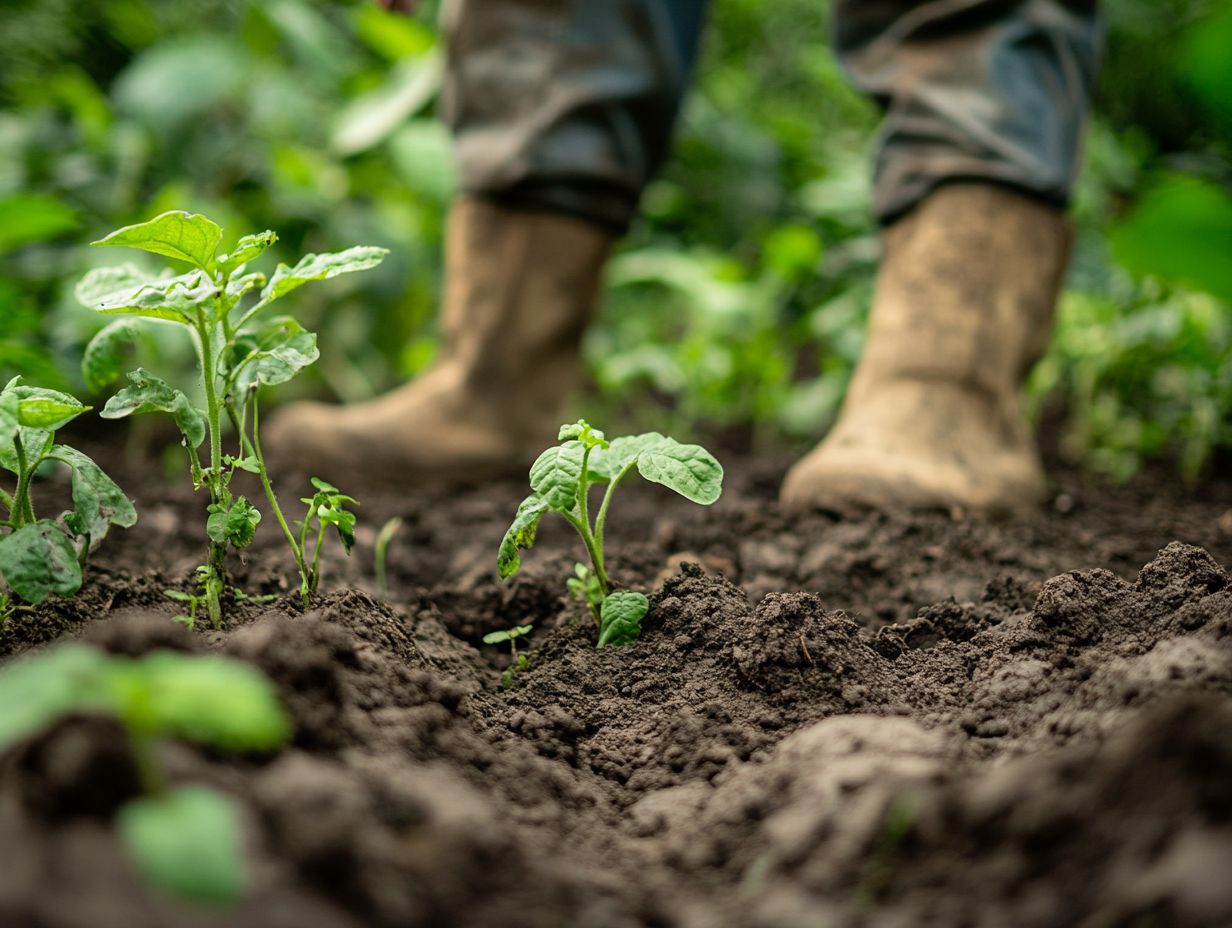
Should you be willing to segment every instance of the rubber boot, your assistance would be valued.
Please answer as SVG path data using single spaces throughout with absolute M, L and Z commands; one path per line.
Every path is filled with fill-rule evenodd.
M 1010 513 L 1034 506 L 1045 492 L 1044 474 L 1022 406 L 1021 385 L 1046 347 L 1058 291 L 1068 257 L 1070 230 L 1061 210 L 1003 187 L 976 182 L 945 184 L 884 232 L 882 261 L 870 321 L 869 337 L 836 424 L 824 441 L 787 473 L 780 500 L 788 510 L 822 509 L 849 515 L 874 509 L 970 508 Z
M 395 486 L 429 478 L 469 482 L 526 471 L 539 451 L 556 441 L 562 409 L 579 376 L 581 338 L 595 307 L 602 269 L 613 235 L 596 225 L 552 212 L 512 210 L 478 198 L 461 198 L 450 211 L 446 245 L 446 291 L 442 319 L 442 356 L 415 381 L 373 400 L 349 406 L 301 403 L 284 408 L 263 431 L 263 442 L 278 465 L 307 470 L 328 480 L 349 481 L 358 473 L 366 482 Z

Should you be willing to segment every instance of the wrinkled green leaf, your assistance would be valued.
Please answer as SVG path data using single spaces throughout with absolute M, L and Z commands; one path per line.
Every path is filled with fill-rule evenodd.
M 506 533 L 501 543 L 498 555 L 498 571 L 500 578 L 504 580 L 516 573 L 521 564 L 519 550 L 533 547 L 538 524 L 540 519 L 549 509 L 547 502 L 537 495 L 531 495 L 520 504 L 512 524 Z
M 238 548 L 243 548 L 250 544 L 255 536 L 256 528 L 261 519 L 261 513 L 244 498 L 240 497 L 234 501 L 228 510 L 219 504 L 212 504 L 208 507 L 207 534 L 210 539 L 219 544 L 230 544 Z
M 23 527 L 0 539 L 0 574 L 11 589 L 23 600 L 32 604 L 42 603 L 50 594 L 69 596 L 79 591 L 82 581 L 81 568 L 71 539 L 58 525 L 48 520 L 40 520 Z
M 190 325 L 201 311 L 214 309 L 211 305 L 219 293 L 218 287 L 205 272 L 193 271 L 183 275 L 148 282 L 137 287 L 120 290 L 101 296 L 90 303 L 90 307 L 105 314 L 129 314 Z
M 184 394 L 142 368 L 138 368 L 127 375 L 130 384 L 109 400 L 100 414 L 103 418 L 114 419 L 123 418 L 134 414 L 158 411 L 171 413 L 178 427 L 193 448 L 199 447 L 206 438 L 206 424 L 204 414 L 190 403 Z
M 529 476 L 532 489 L 545 501 L 550 509 L 563 513 L 571 512 L 575 507 L 577 501 L 584 449 L 579 440 L 568 440 L 562 444 L 545 450 L 532 465 Z
M 595 449 L 589 461 L 589 468 L 594 477 L 606 480 L 614 479 L 628 466 L 635 463 L 642 453 L 667 439 L 658 433 L 653 432 L 632 436 L 624 436 L 612 440 L 606 448 Z
M 637 454 L 637 468 L 645 479 L 664 485 L 693 502 L 708 505 L 719 499 L 722 489 L 723 469 L 717 460 L 700 445 L 678 443 L 674 439 L 657 436 L 658 440 L 649 441 Z
M 165 795 L 139 798 L 122 806 L 117 817 L 117 828 L 138 870 L 152 883 L 180 898 L 204 904 L 227 906 L 238 902 L 246 892 L 249 880 L 243 856 L 238 809 L 230 797 L 203 787 L 191 786 L 177 789 Z
M 51 456 L 69 465 L 72 469 L 72 496 L 80 532 L 89 535 L 93 546 L 105 537 L 110 526 L 131 527 L 137 521 L 137 514 L 132 503 L 117 484 L 87 455 L 68 446 L 58 445 L 53 447 Z
M 380 263 L 388 253 L 388 249 L 372 246 L 357 246 L 338 253 L 316 254 L 305 255 L 293 268 L 281 263 L 261 293 L 259 305 L 264 306 L 308 282 L 333 278 L 341 274 L 359 271 L 374 267 Z
M 262 232 L 242 237 L 237 243 L 235 249 L 230 253 L 219 257 L 218 262 L 219 268 L 225 273 L 229 273 L 261 254 L 278 240 L 278 236 L 272 230 L 266 230 Z
M 131 263 L 118 266 L 95 268 L 87 272 L 75 287 L 75 296 L 82 305 L 93 309 L 102 300 L 112 294 L 123 292 L 135 291 L 154 280 L 151 276 L 145 273 Z
M 116 319 L 105 326 L 91 339 L 84 350 L 81 365 L 82 377 L 89 389 L 98 392 L 111 384 L 122 374 L 126 359 L 123 349 L 133 343 L 139 334 L 139 323 L 130 319 Z
M 241 661 L 214 655 L 202 656 L 160 650 L 141 658 L 135 668 L 135 679 L 141 688 L 143 700 L 138 713 L 140 725 L 152 733 L 172 735 L 227 750 L 252 751 L 270 750 L 284 743 L 291 734 L 291 726 L 273 683 L 255 667 Z
M 280 317 L 269 322 L 253 335 L 244 337 L 237 346 L 245 354 L 236 366 L 235 384 L 238 390 L 244 392 L 258 385 L 277 385 L 288 381 L 319 358 L 315 333 L 307 331 L 295 320 L 289 317 Z
M 108 657 L 98 649 L 71 642 L 56 645 L 44 652 L 19 658 L 0 668 L 0 731 L 0 750 L 45 729 L 63 715 L 88 709 L 106 708 L 110 701 L 104 671 Z
M 188 262 L 207 272 L 214 272 L 216 251 L 222 238 L 222 228 L 204 216 L 180 211 L 168 211 L 146 222 L 124 227 L 93 243 L 97 246 L 126 246 Z
M 636 639 L 641 633 L 641 621 L 649 609 L 649 601 L 643 593 L 632 591 L 617 591 L 608 595 L 603 602 L 600 615 L 600 632 L 597 647 L 626 644 Z

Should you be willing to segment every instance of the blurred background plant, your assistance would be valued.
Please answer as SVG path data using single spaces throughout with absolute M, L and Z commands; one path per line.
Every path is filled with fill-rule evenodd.
M 393 250 L 380 270 L 303 296 L 295 312 L 321 334 L 322 360 L 309 390 L 346 401 L 361 399 L 422 370 L 434 355 L 443 217 L 454 186 L 447 134 L 433 117 L 441 66 L 433 2 L 410 19 L 367 4 L 303 0 L 8 0 L 0 10 L 0 101 L 0 377 L 20 373 L 43 385 L 80 388 L 75 358 L 100 321 L 73 302 L 71 284 L 97 256 L 81 246 L 109 229 L 177 207 L 219 216 L 231 239 L 256 229 L 277 229 L 280 258 L 370 242 Z M 846 86 L 828 47 L 825 0 L 716 0 L 710 32 L 672 160 L 644 197 L 644 214 L 611 266 L 604 310 L 586 345 L 593 383 L 585 408 L 624 429 L 666 427 L 683 434 L 714 433 L 759 446 L 804 446 L 832 420 L 861 347 L 877 252 L 870 218 L 867 157 L 877 114 Z M 1232 56 L 1232 9 L 1214 0 L 1107 0 L 1108 51 L 1076 207 L 1078 246 L 1050 354 L 1030 382 L 1033 409 L 1060 424 L 1061 451 L 1103 474 L 1127 478 L 1149 458 L 1168 457 L 1186 478 L 1203 474 L 1217 449 L 1232 447 Z M 139 350 L 161 352 L 163 365 L 187 348 L 170 334 Z

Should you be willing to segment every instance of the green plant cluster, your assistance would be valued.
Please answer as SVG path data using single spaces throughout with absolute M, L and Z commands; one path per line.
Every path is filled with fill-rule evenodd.
M 0 702 L 6 709 L 0 720 L 0 751 L 40 732 L 69 715 L 100 715 L 116 719 L 125 730 L 133 763 L 140 777 L 142 795 L 125 803 L 116 814 L 117 831 L 134 865 L 151 883 L 186 900 L 211 905 L 227 905 L 238 901 L 247 889 L 249 874 L 243 858 L 238 804 L 226 794 L 200 785 L 172 785 L 159 756 L 159 742 L 174 737 L 229 752 L 274 751 L 290 737 L 291 725 L 269 680 L 249 665 L 225 658 L 158 651 L 137 659 L 110 655 L 90 647 L 71 642 L 0 668 Z

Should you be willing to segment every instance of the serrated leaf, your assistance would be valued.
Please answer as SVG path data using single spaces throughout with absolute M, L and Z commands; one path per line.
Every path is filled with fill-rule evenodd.
M 79 591 L 82 581 L 81 568 L 71 539 L 59 526 L 48 520 L 40 520 L 23 527 L 0 539 L 0 574 L 11 589 L 23 600 L 32 604 L 39 604 L 52 594 L 69 596 Z
M 87 272 L 75 287 L 75 295 L 78 301 L 89 308 L 95 308 L 98 301 L 111 294 L 119 292 L 134 291 L 151 282 L 153 278 L 132 264 L 118 266 L 95 268 Z
M 209 275 L 201 271 L 193 271 L 183 275 L 151 281 L 134 288 L 125 289 L 102 295 L 88 305 L 104 314 L 129 314 L 190 325 L 200 310 L 215 300 L 220 291 Z
M 501 542 L 498 555 L 498 571 L 500 578 L 504 580 L 516 573 L 521 564 L 519 550 L 533 547 L 539 520 L 549 509 L 547 502 L 536 495 L 531 495 L 520 504 L 514 519 Z
M 19 425 L 26 428 L 53 431 L 90 409 L 74 397 L 63 392 L 18 384 L 11 387 L 11 393 L 17 397 L 17 421 Z
M 107 707 L 110 703 L 109 691 L 105 683 L 104 669 L 108 658 L 102 651 L 76 643 L 64 643 L 38 654 L 19 658 L 0 668 L 0 704 L 5 708 L 0 714 L 0 749 L 43 730 L 62 716 L 77 711 Z
M 206 530 L 209 538 L 219 544 L 229 544 L 239 548 L 249 546 L 255 536 L 256 528 L 261 519 L 261 513 L 244 498 L 239 496 L 229 508 L 224 508 L 219 504 L 212 504 L 209 508 Z
M 237 243 L 233 251 L 218 258 L 219 268 L 225 273 L 229 273 L 261 254 L 278 240 L 278 236 L 271 229 L 259 233 L 243 236 Z
M 583 458 L 585 449 L 578 440 L 571 440 L 548 449 L 537 458 L 530 470 L 530 483 L 537 495 L 545 501 L 550 509 L 563 513 L 571 512 L 576 506 Z
M 206 438 L 206 423 L 204 414 L 190 403 L 184 394 L 142 368 L 138 369 L 126 375 L 131 384 L 109 399 L 100 414 L 102 418 L 116 419 L 135 414 L 157 411 L 171 413 L 178 427 L 193 448 L 199 447 Z
M 106 536 L 111 525 L 130 527 L 136 523 L 137 513 L 132 503 L 119 486 L 86 454 L 67 446 L 59 445 L 52 448 L 51 456 L 69 465 L 72 469 L 72 495 L 75 514 L 79 521 L 78 532 L 89 535 L 92 547 Z
M 696 444 L 681 444 L 672 439 L 659 436 L 660 440 L 651 442 L 640 450 L 637 457 L 637 469 L 645 479 L 668 487 L 691 501 L 705 505 L 715 502 L 722 493 L 723 468 L 707 450 Z
M 90 390 L 97 392 L 112 384 L 121 374 L 126 360 L 121 349 L 135 341 L 139 333 L 139 323 L 130 319 L 116 319 L 104 326 L 90 341 L 84 350 L 81 365 L 83 379 Z
M 223 907 L 238 902 L 247 891 L 248 877 L 243 856 L 238 809 L 230 797 L 203 787 L 189 786 L 161 795 L 132 800 L 121 808 L 116 819 L 117 828 L 135 865 L 145 878 L 165 891 L 186 900 Z
M 600 613 L 600 632 L 597 647 L 626 644 L 636 639 L 641 633 L 641 621 L 649 609 L 649 601 L 643 593 L 632 591 L 618 591 L 610 594 L 604 599 Z
M 329 279 L 339 275 L 369 269 L 379 264 L 388 253 L 388 249 L 374 246 L 356 246 L 342 252 L 306 255 L 293 267 L 280 263 L 262 292 L 258 306 L 264 306 L 305 284 L 312 281 Z
M 289 738 L 292 727 L 273 683 L 255 667 L 241 661 L 214 655 L 202 656 L 160 650 L 141 658 L 136 666 L 134 679 L 145 694 L 141 708 L 141 724 L 153 733 L 172 735 L 219 748 L 240 751 L 261 751 L 276 748 Z
M 182 211 L 169 211 L 146 222 L 124 227 L 91 244 L 98 246 L 121 246 L 130 247 L 188 262 L 207 272 L 214 272 L 216 251 L 222 239 L 222 229 L 207 217 Z
M 246 353 L 236 366 L 236 386 L 242 393 L 258 385 L 277 385 L 288 381 L 319 358 L 315 334 L 306 330 L 295 320 L 289 317 L 280 317 L 269 322 L 258 332 L 243 339 L 238 347 Z

